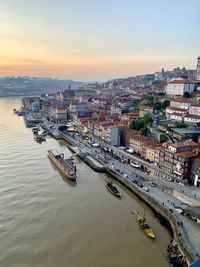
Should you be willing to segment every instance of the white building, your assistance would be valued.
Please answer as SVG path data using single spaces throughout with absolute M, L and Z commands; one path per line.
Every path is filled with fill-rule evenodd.
M 166 94 L 168 95 L 172 95 L 183 96 L 185 92 L 193 93 L 194 89 L 194 83 L 191 81 L 184 79 L 178 78 L 169 82 L 166 87 Z
M 189 112 L 185 109 L 172 107 L 170 106 L 166 108 L 166 114 L 169 115 L 174 113 L 181 114 L 186 114 Z
M 200 116 L 192 115 L 186 115 L 184 118 L 184 122 L 187 123 L 199 123 L 200 121 Z
M 175 113 L 170 114 L 170 119 L 173 119 L 174 120 L 183 122 L 184 116 L 182 114 L 174 112 Z
M 173 107 L 181 109 L 189 110 L 189 108 L 192 103 L 192 101 L 188 99 L 171 99 L 170 102 L 170 107 Z
M 189 114 L 191 115 L 195 115 L 200 117 L 200 104 L 191 104 L 189 108 Z

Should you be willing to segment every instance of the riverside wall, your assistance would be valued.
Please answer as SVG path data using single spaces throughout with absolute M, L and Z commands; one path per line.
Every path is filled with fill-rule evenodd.
M 141 199 L 149 206 L 155 211 L 159 214 L 168 222 L 169 222 L 171 229 L 173 233 L 173 239 L 178 245 L 179 249 L 182 254 L 186 259 L 188 264 L 192 263 L 193 261 L 197 259 L 196 254 L 194 250 L 189 243 L 186 237 L 186 233 L 184 232 L 183 228 L 178 225 L 179 220 L 175 213 L 171 213 L 163 204 L 157 201 L 147 193 L 123 177 L 114 170 L 109 167 L 106 167 L 106 171 L 114 178 L 126 187 L 135 194 Z

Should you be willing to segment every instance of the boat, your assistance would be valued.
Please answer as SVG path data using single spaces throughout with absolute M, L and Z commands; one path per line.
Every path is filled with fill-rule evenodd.
M 38 133 L 39 129 L 38 127 L 36 127 L 32 128 L 33 135 L 34 134 Z
M 105 180 L 106 182 L 106 186 L 109 191 L 114 195 L 118 197 L 121 197 L 121 194 L 119 190 L 114 186 L 112 182 L 109 182 Z
M 54 163 L 57 168 L 63 175 L 71 180 L 75 181 L 77 177 L 76 174 L 76 167 L 70 159 L 64 159 L 64 153 L 60 153 L 53 149 L 48 151 L 48 156 L 53 163 Z
M 139 213 L 139 212 L 136 213 L 137 219 L 137 221 L 139 225 L 143 231 L 149 238 L 154 239 L 155 239 L 155 235 L 154 233 L 148 224 L 147 224 L 145 216 L 143 218 Z
M 34 136 L 35 141 L 40 142 L 46 141 L 45 137 L 41 135 L 40 135 L 37 133 L 35 133 Z

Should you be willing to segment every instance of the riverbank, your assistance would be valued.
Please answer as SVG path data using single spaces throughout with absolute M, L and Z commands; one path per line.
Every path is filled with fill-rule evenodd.
M 187 266 L 192 262 L 197 259 L 196 252 L 188 241 L 186 234 L 184 230 L 180 225 L 180 219 L 175 212 L 172 213 L 168 207 L 161 201 L 162 197 L 160 200 L 154 196 L 152 196 L 148 193 L 141 189 L 132 182 L 124 177 L 115 170 L 102 162 L 100 163 L 105 167 L 105 171 L 122 184 L 146 203 L 149 207 L 153 209 L 155 213 L 162 217 L 162 221 L 164 221 L 164 225 L 171 229 L 173 234 L 173 241 L 169 245 L 169 250 L 168 248 L 169 255 L 175 266 Z M 68 139 L 72 145 L 79 146 L 75 140 L 70 140 L 73 138 L 67 137 L 63 139 L 65 139 L 68 143 Z M 96 165 L 94 160 L 93 164 L 87 164 L 94 169 L 92 165 Z M 90 158 L 94 157 L 94 155 L 90 155 Z
M 147 193 L 120 175 L 114 170 L 108 167 L 107 166 L 106 170 L 110 175 L 136 195 L 158 214 L 164 218 L 164 220 L 168 222 L 167 226 L 166 223 L 161 223 L 169 229 L 169 225 L 172 231 L 173 235 L 173 239 L 171 243 L 172 245 L 174 242 L 174 248 L 177 244 L 180 250 L 176 252 L 176 254 L 174 260 L 175 262 L 180 259 L 180 252 L 182 255 L 181 259 L 183 262 L 183 264 L 179 266 L 184 266 L 185 262 L 187 262 L 187 266 L 188 265 L 196 259 L 196 254 L 192 247 L 190 245 L 185 237 L 185 233 L 184 233 L 182 228 L 178 226 L 179 220 L 175 215 L 175 214 L 170 212 L 165 206 L 157 201 L 151 196 Z

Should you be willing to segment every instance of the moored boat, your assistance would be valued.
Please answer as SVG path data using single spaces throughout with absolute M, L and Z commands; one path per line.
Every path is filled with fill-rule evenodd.
M 75 181 L 77 177 L 76 174 L 76 166 L 68 159 L 64 159 L 64 153 L 60 153 L 53 149 L 48 151 L 48 156 L 56 166 L 61 173 L 65 176 L 71 180 Z
M 149 238 L 154 239 L 155 239 L 155 235 L 154 233 L 148 224 L 147 224 L 145 216 L 143 218 L 139 213 L 139 212 L 136 213 L 137 219 L 137 221 L 139 225 L 143 231 Z
M 106 182 L 106 186 L 109 191 L 114 195 L 118 197 L 121 197 L 121 193 L 120 192 L 117 188 L 117 187 L 114 186 L 112 182 L 109 182 L 105 180 Z
M 45 137 L 41 135 L 40 135 L 37 133 L 35 133 L 34 136 L 35 141 L 40 142 L 46 141 Z

